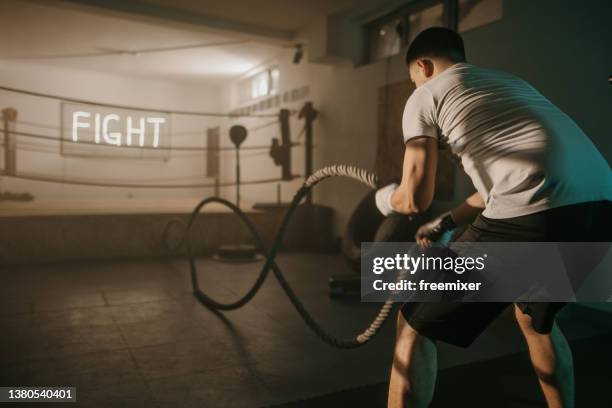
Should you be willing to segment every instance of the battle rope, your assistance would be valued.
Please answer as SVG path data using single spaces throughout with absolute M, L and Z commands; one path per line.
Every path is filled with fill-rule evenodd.
M 327 178 L 341 176 L 351 178 L 361 182 L 372 188 L 377 188 L 377 178 L 374 174 L 362 169 L 346 165 L 332 165 L 319 170 L 309 177 L 295 195 L 283 219 L 269 251 L 267 253 L 263 240 L 248 217 L 236 206 L 227 200 L 217 197 L 212 197 L 202 200 L 194 209 L 189 220 L 182 240 L 186 245 L 189 257 L 192 285 L 195 297 L 206 307 L 219 310 L 231 310 L 239 308 L 247 303 L 253 298 L 264 282 L 271 269 L 288 297 L 304 321 L 322 340 L 335 347 L 346 349 L 359 347 L 375 337 L 390 313 L 393 305 L 391 299 L 384 303 L 376 317 L 365 331 L 349 339 L 340 339 L 327 332 L 310 314 L 296 295 L 275 262 L 276 255 L 292 216 L 301 201 L 316 184 Z M 207 295 L 199 288 L 196 264 L 189 238 L 189 233 L 197 216 L 203 207 L 214 202 L 222 204 L 230 209 L 239 217 L 249 230 L 254 240 L 257 250 L 267 258 L 258 277 L 249 291 L 241 298 L 231 303 L 221 303 Z

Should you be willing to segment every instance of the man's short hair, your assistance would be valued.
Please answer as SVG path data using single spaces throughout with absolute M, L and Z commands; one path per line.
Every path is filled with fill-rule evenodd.
M 461 37 L 456 31 L 441 27 L 431 27 L 419 33 L 409 46 L 406 55 L 406 64 L 408 65 L 412 62 L 420 58 L 433 57 L 445 57 L 455 62 L 465 62 L 466 60 L 464 45 Z

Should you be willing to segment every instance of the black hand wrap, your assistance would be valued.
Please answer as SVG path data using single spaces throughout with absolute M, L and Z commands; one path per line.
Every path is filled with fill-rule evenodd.
M 449 231 L 457 227 L 457 225 L 453 219 L 450 212 L 449 212 L 443 216 L 440 222 L 439 227 L 440 231 L 443 232 Z

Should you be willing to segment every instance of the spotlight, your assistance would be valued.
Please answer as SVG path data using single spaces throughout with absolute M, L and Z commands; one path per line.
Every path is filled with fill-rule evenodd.
M 301 61 L 303 57 L 304 53 L 303 45 L 299 43 L 295 45 L 295 51 L 293 59 L 293 63 L 295 64 L 299 64 Z

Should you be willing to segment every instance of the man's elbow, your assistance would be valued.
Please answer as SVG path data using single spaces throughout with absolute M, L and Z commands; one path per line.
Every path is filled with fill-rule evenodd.
M 406 194 L 394 203 L 394 210 L 399 213 L 408 215 L 421 213 L 427 210 L 430 206 L 434 198 L 430 195 L 418 194 Z

